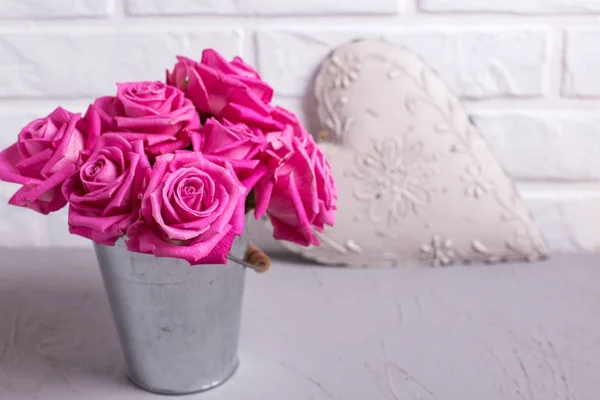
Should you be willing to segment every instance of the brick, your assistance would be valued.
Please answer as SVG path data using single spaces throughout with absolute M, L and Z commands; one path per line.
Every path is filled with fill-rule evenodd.
M 91 240 L 77 235 L 74 235 L 69 232 L 68 221 L 68 205 L 65 208 L 51 214 L 44 216 L 46 225 L 45 229 L 46 237 L 45 246 L 50 247 L 73 247 L 80 248 L 91 247 L 93 243 Z
M 496 0 L 420 0 L 419 5 L 420 9 L 433 12 L 450 12 L 454 11 L 469 12 L 496 12 L 529 14 L 542 13 L 595 13 L 600 12 L 600 1 L 595 0 L 504 0 L 500 1 Z
M 600 237 L 598 229 L 600 222 L 600 192 L 579 192 L 575 190 L 569 190 L 565 193 L 548 195 L 543 193 L 522 189 L 521 191 L 528 207 L 532 213 L 534 219 L 548 241 L 551 248 L 554 252 L 577 253 L 581 252 L 600 253 Z
M 127 11 L 132 14 L 149 15 L 180 15 L 203 14 L 251 14 L 262 15 L 309 14 L 313 15 L 320 14 L 391 14 L 397 12 L 399 2 L 395 0 L 306 0 L 301 2 L 276 0 L 228 0 L 215 2 L 214 0 L 127 0 Z
M 18 189 L 20 185 L 0 182 L 0 247 L 37 247 L 47 245 L 47 222 L 44 216 L 29 209 L 13 206 L 8 204 L 8 200 Z
M 107 16 L 113 13 L 113 0 L 54 0 L 50 1 L 44 0 L 3 0 L 0 9 L 0 19 L 38 18 L 93 17 Z
M 391 42 L 407 46 L 423 57 L 459 95 L 465 98 L 484 98 L 504 96 L 521 97 L 540 96 L 543 91 L 544 65 L 546 61 L 546 35 L 544 31 L 534 30 L 474 30 L 454 32 L 390 32 L 378 33 L 362 31 L 311 31 L 267 30 L 258 33 L 258 56 L 260 69 L 264 79 L 271 83 L 279 94 L 300 96 L 304 94 L 318 67 L 331 50 L 352 39 L 382 37 Z
M 61 106 L 66 109 L 74 113 L 79 113 L 84 114 L 87 108 L 87 104 L 83 103 L 73 104 L 68 104 L 68 105 L 58 102 L 55 104 L 50 103 L 42 107 L 28 107 L 27 111 L 11 110 L 7 109 L 0 111 L 0 121 L 2 121 L 2 133 L 0 136 L 0 150 L 12 144 L 17 140 L 18 134 L 25 125 L 36 119 L 44 117 L 54 110 L 57 106 Z
M 241 32 L 237 30 L 193 30 L 188 31 L 152 29 L 141 31 L 118 31 L 83 33 L 75 35 L 71 31 L 65 32 L 28 33 L 20 34 L 0 34 L 0 97 L 81 97 L 107 95 L 115 93 L 115 82 L 147 80 L 164 80 L 165 70 L 174 66 L 176 55 L 180 54 L 199 59 L 203 48 L 213 47 L 229 58 L 241 52 Z
M 41 214 L 26 208 L 9 205 L 7 200 L 19 189 L 19 185 L 4 182 L 0 182 L 0 225 L 0 247 L 19 247 L 23 248 L 30 247 L 91 247 L 91 241 L 69 233 L 68 228 L 68 207 L 48 215 Z
M 202 14 L 225 14 L 238 12 L 238 2 L 235 0 L 226 0 L 216 2 L 212 0 L 171 0 L 167 1 L 159 0 L 126 0 L 126 8 L 128 13 L 142 15 L 179 15 Z
M 600 180 L 600 117 L 596 114 L 579 112 L 534 115 L 520 114 L 485 115 L 473 114 L 473 120 L 485 135 L 493 150 L 510 175 L 517 179 L 579 181 Z
M 600 67 L 600 54 L 594 50 L 600 38 L 600 30 L 590 29 L 573 29 L 566 32 L 564 55 L 563 94 L 567 96 L 576 97 L 596 97 L 600 96 L 600 76 L 597 72 Z
M 28 123 L 47 114 L 45 111 L 38 113 L 32 111 L 24 112 L 3 112 L 0 115 L 0 119 L 2 122 L 2 133 L 0 136 L 0 149 L 3 149 L 16 142 L 17 136 L 21 129 Z

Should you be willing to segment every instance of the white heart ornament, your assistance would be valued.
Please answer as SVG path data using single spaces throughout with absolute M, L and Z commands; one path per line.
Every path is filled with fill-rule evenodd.
M 412 50 L 380 41 L 365 40 L 347 44 L 337 49 L 324 61 L 316 78 L 315 87 L 318 114 L 327 140 L 318 143 L 329 159 L 339 190 L 338 208 L 335 226 L 317 234 L 321 242 L 321 246 L 305 248 L 285 242 L 287 248 L 308 258 L 322 263 L 373 266 L 415 265 L 419 264 L 446 265 L 457 263 L 536 260 L 548 254 L 545 242 L 531 220 L 512 182 L 506 175 L 477 128 L 472 124 L 458 99 Z

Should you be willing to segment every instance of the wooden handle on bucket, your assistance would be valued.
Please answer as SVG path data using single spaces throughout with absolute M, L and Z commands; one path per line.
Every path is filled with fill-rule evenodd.
M 250 241 L 248 247 L 244 257 L 244 262 L 255 266 L 254 270 L 257 272 L 262 273 L 266 271 L 270 268 L 271 262 L 270 258 L 261 250 L 257 247 Z

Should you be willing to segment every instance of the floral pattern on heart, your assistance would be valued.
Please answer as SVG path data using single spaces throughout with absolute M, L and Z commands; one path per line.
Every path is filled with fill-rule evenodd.
M 430 160 L 424 154 L 424 146 L 422 142 L 410 142 L 405 135 L 402 139 L 386 138 L 379 142 L 374 142 L 373 148 L 370 153 L 358 154 L 355 160 L 355 168 L 353 175 L 358 181 L 354 188 L 354 194 L 355 198 L 368 204 L 366 212 L 370 221 L 377 223 L 385 220 L 389 224 L 400 222 L 409 213 L 418 213 L 419 209 L 430 202 L 432 187 L 426 182 L 435 172 Z

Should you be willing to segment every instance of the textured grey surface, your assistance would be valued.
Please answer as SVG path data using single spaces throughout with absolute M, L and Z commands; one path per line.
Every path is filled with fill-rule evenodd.
M 599 256 L 563 256 L 543 263 L 433 269 L 359 270 L 310 266 L 288 257 L 278 258 L 268 273 L 260 275 L 248 272 L 242 326 L 241 367 L 231 381 L 211 392 L 185 397 L 190 399 L 383 400 L 418 399 L 596 400 L 600 389 L 600 319 L 600 279 Z M 134 387 L 126 381 L 121 353 L 93 252 L 81 250 L 16 251 L 3 249 L 0 253 L 0 400 L 142 399 L 158 398 Z

